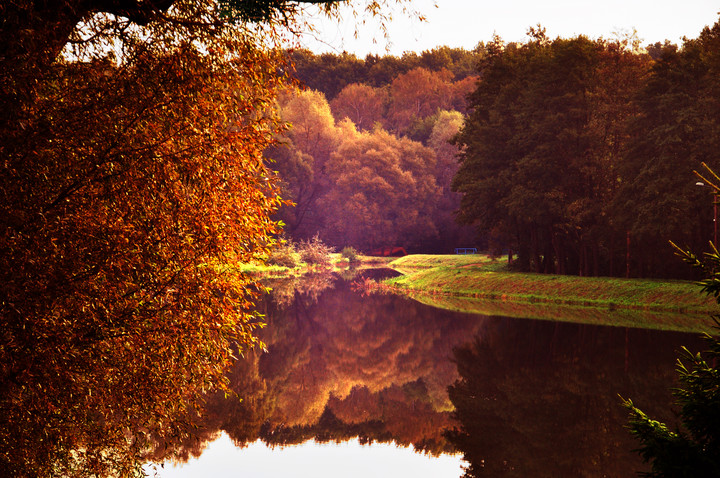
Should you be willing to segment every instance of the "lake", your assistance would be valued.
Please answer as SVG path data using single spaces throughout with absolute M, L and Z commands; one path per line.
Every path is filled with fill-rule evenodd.
M 646 468 L 633 451 L 638 445 L 624 427 L 628 416 L 619 396 L 630 398 L 650 416 L 674 424 L 671 389 L 676 383 L 675 363 L 680 346 L 702 351 L 702 342 L 694 334 L 466 314 L 437 309 L 397 295 L 364 295 L 352 285 L 359 278 L 317 274 L 303 281 L 294 278 L 273 282 L 274 292 L 259 305 L 268 322 L 261 335 L 268 351 L 256 351 L 241 359 L 229 375 L 231 386 L 241 399 L 216 395 L 208 398 L 206 414 L 198 421 L 199 440 L 177 446 L 185 462 L 156 469 L 161 478 L 247 476 L 367 476 L 462 477 L 465 467 L 488 476 L 556 477 L 560 476 L 629 477 Z M 161 461 L 164 453 L 159 449 L 154 458 Z

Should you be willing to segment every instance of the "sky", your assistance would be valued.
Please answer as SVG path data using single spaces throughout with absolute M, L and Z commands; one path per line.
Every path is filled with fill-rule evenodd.
M 505 41 L 525 41 L 528 28 L 540 24 L 545 27 L 550 38 L 563 37 L 567 38 L 582 34 L 592 38 L 614 38 L 614 32 L 631 32 L 635 29 L 643 45 L 668 39 L 674 43 L 681 43 L 683 37 L 696 38 L 704 26 L 715 24 L 718 19 L 720 0 L 601 0 L 411 0 L 410 6 L 426 17 L 426 23 L 410 18 L 396 7 L 391 10 L 394 18 L 388 25 L 390 44 L 385 40 L 377 22 L 370 19 L 359 25 L 346 8 L 341 22 L 324 21 L 319 23 L 314 36 L 306 35 L 301 40 L 302 45 L 318 53 L 325 52 L 339 53 L 346 51 L 363 58 L 369 53 L 401 55 L 405 52 L 420 52 L 440 46 L 460 47 L 471 50 L 480 42 L 489 42 L 496 33 Z M 353 38 L 355 30 L 359 30 L 357 39 Z

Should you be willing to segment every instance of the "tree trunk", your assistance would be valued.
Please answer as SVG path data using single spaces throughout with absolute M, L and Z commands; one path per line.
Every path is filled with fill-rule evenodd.
M 592 244 L 593 266 L 593 270 L 592 274 L 595 278 L 600 275 L 599 267 L 599 245 L 597 241 L 593 241 Z
M 534 263 L 534 268 L 536 273 L 542 273 L 538 241 L 538 234 L 536 226 L 531 226 L 531 243 L 532 259 Z

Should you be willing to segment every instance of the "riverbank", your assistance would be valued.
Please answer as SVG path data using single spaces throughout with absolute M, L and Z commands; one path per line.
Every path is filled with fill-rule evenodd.
M 673 281 L 565 276 L 511 272 L 502 260 L 495 261 L 484 255 L 410 255 L 392 261 L 389 266 L 401 272 L 402 276 L 384 281 L 379 287 L 406 295 L 435 307 L 487 315 L 499 315 L 661 329 L 716 332 L 709 316 L 720 309 L 713 299 L 702 294 L 698 285 L 687 281 Z
M 339 253 L 329 253 L 327 264 L 308 264 L 298 259 L 294 266 L 290 267 L 278 265 L 270 265 L 263 263 L 240 263 L 232 266 L 232 270 L 257 277 L 270 278 L 284 278 L 294 276 L 299 276 L 321 272 L 333 272 L 341 274 L 350 269 L 360 269 L 389 267 L 388 264 L 396 258 L 390 257 L 377 257 L 373 256 L 357 255 L 356 260 L 351 262 Z

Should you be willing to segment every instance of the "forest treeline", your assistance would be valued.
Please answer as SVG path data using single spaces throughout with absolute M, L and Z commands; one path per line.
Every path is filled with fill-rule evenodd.
M 279 145 L 268 152 L 283 183 L 284 196 L 296 204 L 281 211 L 287 235 L 296 240 L 306 240 L 318 234 L 326 242 L 338 248 L 349 245 L 365 252 L 388 246 L 400 246 L 415 252 L 450 252 L 454 246 L 471 244 L 474 234 L 472 228 L 457 224 L 452 214 L 460 205 L 460 195 L 451 191 L 451 181 L 457 170 L 457 147 L 448 143 L 462 127 L 467 95 L 474 90 L 477 78 L 471 74 L 482 50 L 470 51 L 460 49 L 440 48 L 420 55 L 410 54 L 401 57 L 368 57 L 362 61 L 351 55 L 316 55 L 304 50 L 291 52 L 297 75 L 306 88 L 288 91 L 278 99 L 281 117 L 292 126 Z
M 531 31 L 531 42 L 506 48 L 499 41 L 489 46 L 480 67 L 483 79 L 469 101 L 470 114 L 457 141 L 463 150 L 454 188 L 464 194 L 459 219 L 476 224 L 497 247 L 506 246 L 518 252 L 521 269 L 587 275 L 680 276 L 689 269 L 679 260 L 673 261 L 669 240 L 696 250 L 706 250 L 713 235 L 713 196 L 710 189 L 699 187 L 692 170 L 699 170 L 703 161 L 713 166 L 717 163 L 719 25 L 680 45 L 656 44 L 643 51 L 627 42 L 594 41 L 583 37 L 549 40 L 541 29 Z
M 308 88 L 323 92 L 330 100 L 334 98 L 347 86 L 353 84 L 364 84 L 378 89 L 392 84 L 397 77 L 419 68 L 433 72 L 445 71 L 451 73 L 455 81 L 460 81 L 477 76 L 478 60 L 484 53 L 484 44 L 480 43 L 474 50 L 441 46 L 421 53 L 407 52 L 399 57 L 391 55 L 382 56 L 371 54 L 362 59 L 350 53 L 345 52 L 338 54 L 328 53 L 316 54 L 309 50 L 301 49 L 289 51 L 288 56 L 292 66 L 293 76 Z
M 414 252 L 451 252 L 454 247 L 473 245 L 499 253 L 513 251 L 518 269 L 562 274 L 662 277 L 687 277 L 689 269 L 674 256 L 669 241 L 701 252 L 714 237 L 713 193 L 693 173 L 705 164 L 717 166 L 720 28 L 717 24 L 678 45 L 667 42 L 641 47 L 636 38 L 594 39 L 583 37 L 549 39 L 541 27 L 530 28 L 528 42 L 505 44 L 498 38 L 471 51 L 446 48 L 396 57 L 315 54 L 302 50 L 291 52 L 297 78 L 309 88 L 286 96 L 281 105 L 283 118 L 294 125 L 285 139 L 286 146 L 271 152 L 289 197 L 298 205 L 282 213 L 288 235 L 299 240 L 316 234 L 335 247 L 350 245 L 366 252 L 382 246 L 403 246 Z

